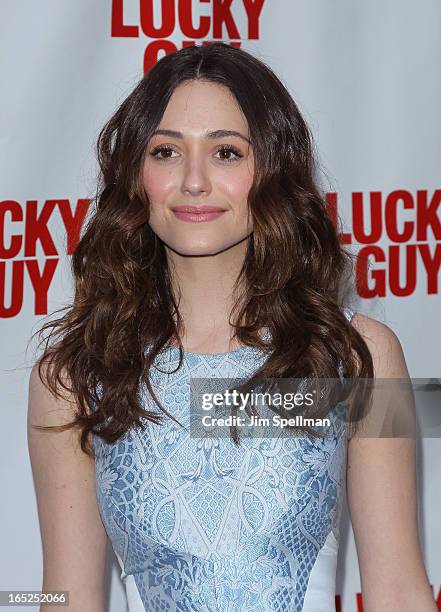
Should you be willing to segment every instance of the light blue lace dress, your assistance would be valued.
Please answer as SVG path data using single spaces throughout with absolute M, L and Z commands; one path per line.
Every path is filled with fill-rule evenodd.
M 347 442 L 345 421 L 338 409 L 333 411 L 331 434 L 321 439 L 298 435 L 244 440 L 238 448 L 229 438 L 196 439 L 167 416 L 162 425 L 146 422 L 145 431 L 130 430 L 117 443 L 109 444 L 94 435 L 97 497 L 101 517 L 121 568 L 121 576 L 126 588 L 129 612 L 335 612 L 335 583 L 340 517 L 345 483 Z M 258 349 L 243 347 L 230 353 L 205 355 L 186 352 L 183 366 L 174 374 L 165 374 L 153 369 L 153 384 L 159 400 L 181 423 L 188 423 L 190 378 L 247 378 L 267 358 Z M 172 371 L 178 365 L 179 350 L 170 346 L 159 357 L 161 370 Z M 156 407 L 146 390 L 145 400 L 152 409 Z M 345 313 L 350 321 L 354 312 L 346 308 Z

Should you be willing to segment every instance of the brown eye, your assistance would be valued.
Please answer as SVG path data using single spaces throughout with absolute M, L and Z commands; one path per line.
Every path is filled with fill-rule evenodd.
M 222 146 L 222 147 L 218 149 L 217 153 L 221 153 L 229 157 L 224 157 L 223 156 L 222 161 L 231 162 L 237 161 L 239 159 L 243 157 L 243 156 L 238 149 L 232 146 Z M 231 154 L 235 155 L 233 156 L 235 157 L 231 157 Z
M 153 157 L 159 161 L 164 161 L 168 159 L 172 159 L 172 153 L 177 153 L 170 147 L 166 147 L 162 146 L 160 147 L 155 147 L 151 153 L 149 154 Z

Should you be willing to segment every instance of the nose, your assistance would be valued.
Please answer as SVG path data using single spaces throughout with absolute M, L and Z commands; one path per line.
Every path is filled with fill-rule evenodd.
M 192 196 L 196 196 L 202 193 L 207 194 L 211 192 L 211 184 L 208 171 L 202 157 L 196 155 L 187 157 L 184 166 L 182 185 L 182 192 L 191 194 Z

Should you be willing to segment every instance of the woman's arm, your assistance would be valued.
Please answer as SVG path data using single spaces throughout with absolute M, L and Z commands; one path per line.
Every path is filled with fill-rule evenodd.
M 104 612 L 104 583 L 106 548 L 106 533 L 98 511 L 95 488 L 94 461 L 81 451 L 78 440 L 78 431 L 56 432 L 45 432 L 32 428 L 31 424 L 47 425 L 62 424 L 72 420 L 72 406 L 68 401 L 56 400 L 41 382 L 35 365 L 29 379 L 28 428 L 28 444 L 36 492 L 43 551 L 43 579 L 42 590 L 60 590 L 69 591 L 69 607 L 42 606 L 39 612 L 48 612 L 67 609 L 71 612 Z
M 389 612 L 396 609 L 402 612 L 438 612 L 426 573 L 420 549 L 417 520 L 416 471 L 415 438 L 355 437 L 348 442 L 347 486 L 348 502 L 358 557 L 364 608 L 364 612 Z M 363 336 L 373 356 L 375 378 L 397 378 L 410 380 L 400 342 L 389 327 L 364 315 L 356 314 L 353 319 L 353 325 Z

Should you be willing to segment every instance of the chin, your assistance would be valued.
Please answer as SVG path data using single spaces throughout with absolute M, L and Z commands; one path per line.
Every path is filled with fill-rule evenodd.
M 215 255 L 229 248 L 234 245 L 215 243 L 217 244 L 203 242 L 197 244 L 194 242 L 174 243 L 167 244 L 168 247 L 178 254 L 184 256 L 204 256 Z

